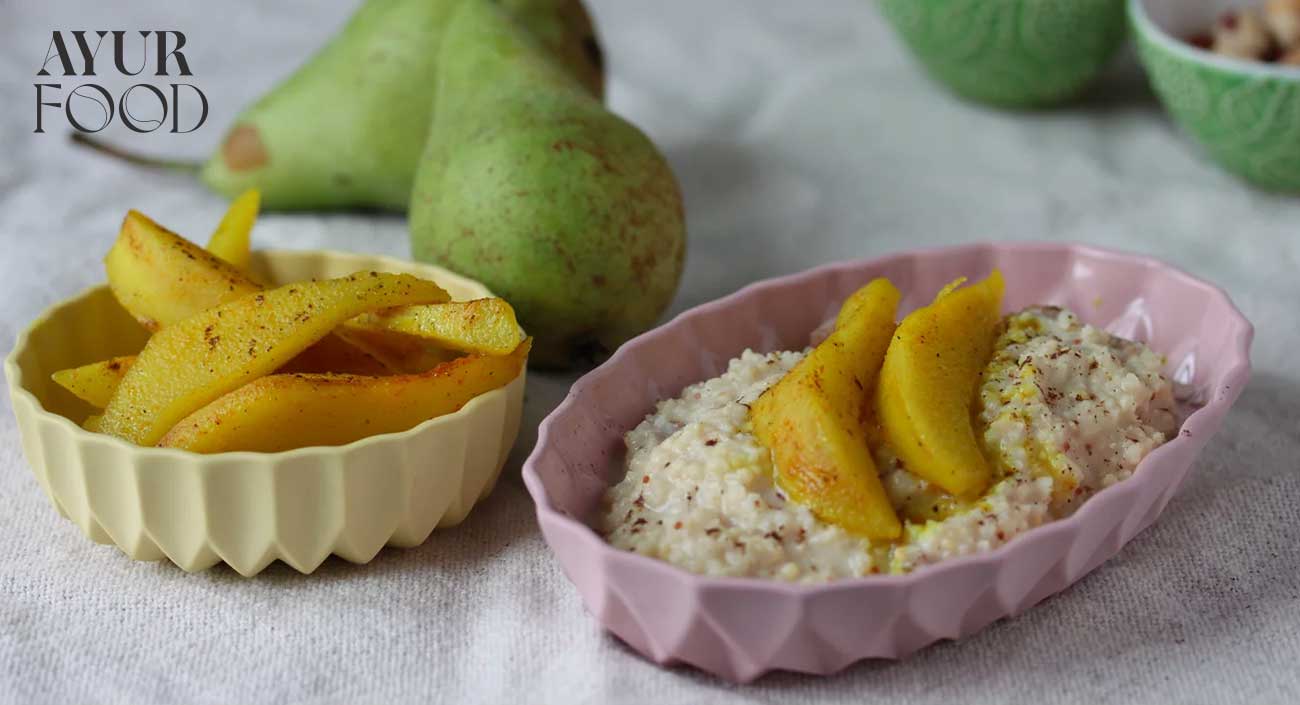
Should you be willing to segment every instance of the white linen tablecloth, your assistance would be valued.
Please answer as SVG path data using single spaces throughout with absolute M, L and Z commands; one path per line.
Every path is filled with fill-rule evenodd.
M 900 663 L 861 663 L 830 679 L 778 674 L 739 688 L 686 669 L 660 670 L 605 634 L 587 614 L 539 536 L 518 469 L 537 424 L 563 394 L 571 378 L 531 376 L 523 438 L 499 488 L 460 528 L 437 533 L 419 549 L 385 551 L 365 567 L 332 558 L 310 577 L 279 564 L 249 580 L 224 567 L 190 576 L 168 563 L 133 563 L 114 548 L 94 545 L 52 509 L 24 462 L 6 395 L 0 410 L 0 703 L 307 702 L 613 703 L 868 702 L 939 703 L 1296 702 L 1300 694 L 1300 371 L 1300 200 L 1253 191 L 1206 162 L 1170 125 L 1129 55 L 1079 106 L 1038 113 L 1000 113 L 958 102 L 922 77 L 867 0 L 592 1 L 611 66 L 610 105 L 645 129 L 669 156 L 685 189 L 691 240 L 686 274 L 674 311 L 704 302 L 760 278 L 908 247 L 988 239 L 1079 240 L 1154 254 L 1226 287 L 1257 327 L 1254 379 L 1165 516 L 1116 558 L 1063 594 L 963 642 L 938 645 Z M 208 124 L 189 136 L 105 134 L 149 153 L 199 157 L 211 149 L 238 108 L 299 62 L 346 18 L 353 2 L 134 3 L 0 1 L 0 338 L 6 346 L 40 310 L 102 279 L 101 260 L 127 207 L 139 208 L 183 233 L 204 237 L 224 209 L 223 201 L 185 177 L 112 163 L 69 146 L 63 129 L 33 135 L 35 77 L 55 29 L 178 29 L 187 33 L 186 58 L 213 107 Z M 255 232 L 259 245 L 294 248 L 330 247 L 406 255 L 405 220 L 392 215 L 266 215 Z

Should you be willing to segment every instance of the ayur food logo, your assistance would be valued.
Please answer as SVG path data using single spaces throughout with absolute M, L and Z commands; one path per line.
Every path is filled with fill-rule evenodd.
M 113 31 L 61 31 L 55 30 L 35 82 L 35 133 L 44 133 L 51 120 L 61 118 L 74 129 L 84 133 L 98 133 L 116 121 L 134 132 L 147 133 L 163 130 L 172 133 L 189 133 L 202 126 L 208 115 L 208 99 L 196 85 L 176 79 L 194 76 L 182 49 L 187 41 L 185 35 L 177 30 Z M 140 77 L 140 82 L 115 90 L 105 85 L 111 82 L 92 79 L 112 77 L 114 83 L 124 83 L 118 77 Z M 170 81 L 150 81 L 159 77 L 174 79 Z M 111 60 L 105 51 L 110 48 L 112 53 Z

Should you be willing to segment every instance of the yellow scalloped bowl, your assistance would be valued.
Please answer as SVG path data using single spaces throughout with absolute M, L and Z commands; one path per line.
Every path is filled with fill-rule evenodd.
M 97 543 L 114 544 L 134 560 L 168 559 L 186 571 L 199 571 L 223 561 L 245 576 L 255 575 L 278 558 L 303 573 L 310 573 L 332 553 L 355 563 L 367 563 L 386 545 L 407 547 L 421 544 L 435 528 L 456 525 L 492 490 L 519 430 L 525 373 L 503 387 L 478 397 L 457 412 L 425 422 L 407 431 L 374 436 L 344 446 L 303 448 L 280 453 L 229 453 L 202 455 L 178 450 L 136 446 L 77 426 L 93 410 L 51 381 L 54 371 L 140 350 L 147 337 L 102 284 L 48 310 L 21 335 L 4 364 L 25 455 L 36 477 L 57 510 Z M 408 273 L 436 281 L 459 300 L 491 296 L 484 285 L 436 267 L 382 257 L 330 251 L 268 251 L 255 253 L 252 268 L 264 281 L 281 282 L 340 276 L 362 270 Z

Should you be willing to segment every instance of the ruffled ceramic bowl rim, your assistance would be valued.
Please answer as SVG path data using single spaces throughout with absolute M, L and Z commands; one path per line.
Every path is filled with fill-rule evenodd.
M 1091 515 L 1124 495 L 1134 495 L 1155 477 L 1142 471 L 1158 464 L 1155 459 L 1173 451 L 1219 425 L 1213 417 L 1226 412 L 1235 396 L 1224 394 L 1231 387 L 1243 388 L 1250 377 L 1249 349 L 1255 330 L 1223 289 L 1156 258 L 1090 245 L 1067 243 L 983 242 L 956 246 L 921 248 L 888 254 L 881 257 L 827 264 L 797 273 L 759 281 L 726 296 L 688 309 L 663 325 L 626 342 L 611 358 L 576 382 L 562 403 L 540 424 L 537 443 L 523 466 L 523 480 L 535 503 L 538 518 L 554 521 L 576 530 L 568 533 L 605 558 L 693 584 L 700 589 L 755 589 L 796 597 L 836 592 L 864 585 L 913 586 L 978 566 L 988 566 L 1009 561 L 1035 543 L 1051 542 L 1054 536 L 1071 533 Z M 669 328 L 694 318 L 705 319 L 765 289 L 781 288 L 853 269 L 942 252 L 990 250 L 1065 251 L 1104 259 L 1119 258 L 1152 267 L 1219 298 L 1221 303 L 1242 325 L 1233 343 L 1223 384 L 1208 390 L 1207 401 L 1185 419 L 1176 436 L 1144 457 L 1132 477 L 1097 492 L 1072 515 L 1035 528 L 990 551 L 943 560 L 905 574 L 883 574 L 838 579 L 816 584 L 794 583 L 755 577 L 718 577 L 691 572 L 665 561 L 614 548 L 587 523 L 555 508 L 536 469 L 540 458 L 552 443 L 557 427 L 573 409 L 585 403 L 586 390 L 619 370 L 624 360 L 634 357 L 636 350 Z
M 1165 50 L 1181 59 L 1228 72 L 1251 76 L 1285 80 L 1300 83 L 1300 66 L 1273 64 L 1219 55 L 1192 45 L 1180 38 L 1173 36 L 1151 18 L 1146 8 L 1147 0 L 1128 0 L 1128 15 L 1136 33 L 1153 41 Z
M 474 414 L 490 395 L 505 395 L 505 385 L 475 397 L 455 412 L 430 419 L 406 430 L 373 435 L 345 444 L 330 446 L 307 446 L 279 452 L 234 451 L 210 454 L 200 454 L 181 449 L 137 445 L 113 436 L 88 431 L 65 416 L 48 410 L 37 396 L 27 388 L 19 359 L 29 349 L 29 337 L 38 328 L 64 310 L 76 306 L 108 286 L 105 282 L 85 288 L 77 294 L 48 307 L 20 333 L 4 362 L 4 369 L 12 395 L 19 396 L 32 404 L 39 418 L 47 418 L 61 425 L 77 439 L 91 438 L 147 457 L 162 458 L 193 458 L 197 456 L 237 460 L 243 457 L 277 461 L 317 456 L 326 453 L 345 453 L 372 445 L 396 441 L 403 437 L 417 435 L 436 425 L 453 423 L 455 419 Z M 486 298 L 493 294 L 481 283 L 435 265 L 410 262 L 387 256 L 327 249 L 299 250 L 268 249 L 255 251 L 254 255 L 274 259 L 278 257 L 316 257 L 328 260 L 338 258 L 363 260 L 378 263 L 378 270 L 387 267 L 398 270 L 416 267 L 436 272 L 440 276 L 458 281 L 471 288 L 479 289 Z

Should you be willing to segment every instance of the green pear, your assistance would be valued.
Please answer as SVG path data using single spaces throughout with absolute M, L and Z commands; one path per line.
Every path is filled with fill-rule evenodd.
M 572 367 L 601 358 L 627 339 L 653 325 L 671 301 L 680 279 L 686 247 L 681 191 L 668 164 L 650 140 L 635 127 L 610 112 L 497 6 L 484 0 L 465 0 L 450 20 L 441 48 L 433 123 L 416 178 L 409 213 L 413 255 L 421 260 L 440 264 L 479 279 L 514 305 L 526 330 L 537 339 L 531 360 L 541 367 Z
M 374 208 L 404 211 L 431 118 L 440 42 L 450 15 L 463 0 L 367 0 L 341 31 L 304 66 L 238 116 L 219 149 L 202 168 L 201 177 L 212 189 L 231 197 L 251 188 L 259 189 L 266 209 Z M 580 0 L 501 0 L 502 6 L 538 32 L 539 41 L 597 97 L 604 91 L 600 51 L 589 18 Z
M 604 75 L 603 54 L 590 16 L 581 0 L 496 0 L 509 14 L 595 96 L 603 99 L 604 87 Z M 432 85 L 437 77 L 430 77 Z

